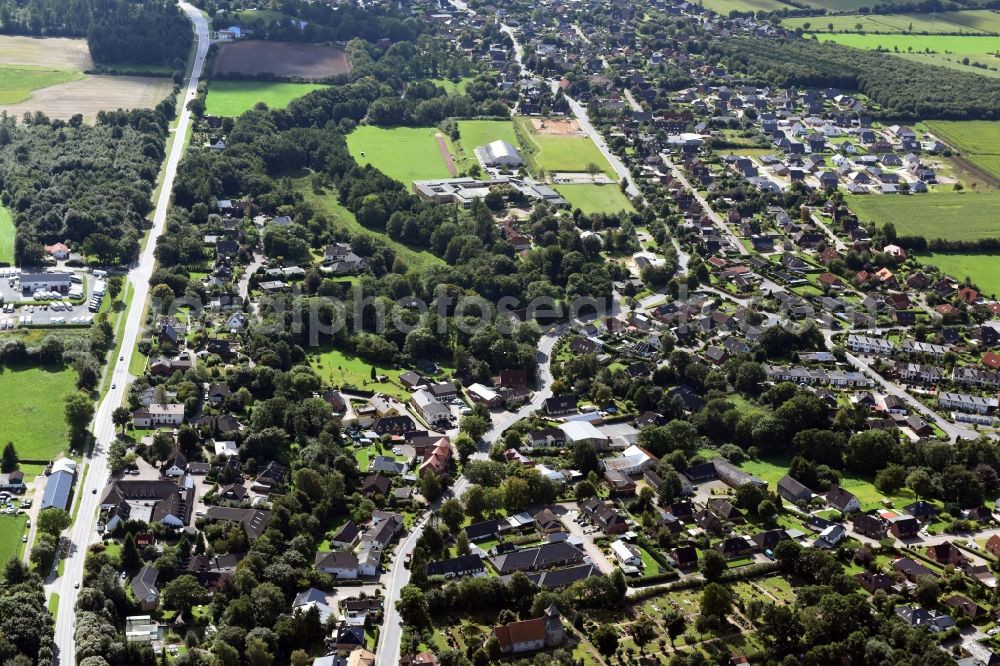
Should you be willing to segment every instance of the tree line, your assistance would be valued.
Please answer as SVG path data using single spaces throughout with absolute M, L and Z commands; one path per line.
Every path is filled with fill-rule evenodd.
M 932 119 L 1000 119 L 1000 81 L 976 74 L 961 72 L 907 60 L 887 53 L 858 49 L 812 39 L 762 39 L 736 38 L 712 42 L 710 50 L 728 70 L 781 87 L 796 85 L 820 88 L 833 87 L 862 93 L 875 103 L 868 111 L 881 118 L 907 120 Z
M 0 33 L 21 35 L 44 36 L 87 37 L 92 58 L 98 63 L 160 65 L 182 68 L 194 38 L 191 25 L 175 3 L 167 0 L 33 0 L 29 3 L 12 0 L 0 0 Z

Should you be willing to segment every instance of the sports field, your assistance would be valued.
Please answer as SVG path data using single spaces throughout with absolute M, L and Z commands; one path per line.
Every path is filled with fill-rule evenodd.
M 422 270 L 434 265 L 444 265 L 443 260 L 429 251 L 413 249 L 388 237 L 386 234 L 368 229 L 358 222 L 354 214 L 339 203 L 335 191 L 318 195 L 313 192 L 309 176 L 294 181 L 295 188 L 318 212 L 322 212 L 331 222 L 335 228 L 344 229 L 353 234 L 362 234 L 376 236 L 392 249 L 409 269 Z
M 923 236 L 929 240 L 939 238 L 950 240 L 977 240 L 985 238 L 996 238 L 999 234 L 995 220 L 1000 216 L 1000 192 L 932 192 L 916 196 L 846 196 L 845 200 L 850 208 L 857 213 L 862 221 L 873 220 L 880 227 L 889 222 L 893 223 L 898 234 Z
M 1000 33 L 1000 15 L 990 10 L 968 10 L 928 14 L 903 13 L 899 14 L 859 14 L 817 17 L 798 17 L 783 19 L 781 25 L 792 29 L 799 28 L 815 32 L 858 32 L 858 24 L 864 33 L 908 33 L 947 34 L 966 33 L 972 35 L 979 35 Z
M 497 140 L 506 140 L 520 150 L 519 142 L 515 134 L 512 121 L 470 120 L 458 120 L 459 139 L 454 145 L 454 156 L 459 169 L 464 170 L 479 162 L 474 152 L 476 148 Z
M 15 228 L 10 210 L 0 204 L 0 263 L 12 264 L 14 257 L 14 248 Z
M 521 117 L 516 120 L 519 124 L 523 135 L 531 142 L 532 160 L 537 168 L 545 169 L 548 173 L 561 172 L 585 172 L 590 164 L 596 165 L 600 171 L 611 177 L 615 175 L 610 165 L 595 144 L 585 135 L 579 133 L 571 134 L 542 133 L 534 125 L 531 118 Z
M 618 184 L 570 184 L 568 185 L 558 185 L 554 188 L 567 200 L 573 209 L 578 208 L 586 214 L 597 213 L 615 213 L 621 211 L 633 211 L 634 209 L 630 201 L 621 191 Z
M 959 280 L 964 280 L 968 277 L 988 298 L 1000 294 L 1000 255 L 972 254 L 946 254 L 934 253 L 929 255 L 917 257 L 922 264 L 934 265 L 944 272 Z
M 206 111 L 209 115 L 220 116 L 238 116 L 250 109 L 259 102 L 263 102 L 271 109 L 285 108 L 292 100 L 327 86 L 321 84 L 254 81 L 214 81 L 209 84 L 206 100 Z
M 371 164 L 387 175 L 403 183 L 409 188 L 414 180 L 442 178 L 448 178 L 450 175 L 436 138 L 440 132 L 434 127 L 406 127 L 386 128 L 364 125 L 359 126 L 345 137 L 350 151 L 360 165 Z
M 0 442 L 13 441 L 21 459 L 42 459 L 49 460 L 65 449 L 67 428 L 64 417 L 64 397 L 75 390 L 76 372 L 70 368 L 53 369 L 34 366 L 0 368 L 0 393 L 3 397 L 3 416 L 0 420 Z

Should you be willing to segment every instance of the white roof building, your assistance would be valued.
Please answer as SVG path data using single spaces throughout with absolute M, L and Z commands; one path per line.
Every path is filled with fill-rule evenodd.
M 490 143 L 485 146 L 480 146 L 475 149 L 475 153 L 484 166 L 490 167 L 509 166 L 520 166 L 523 161 L 516 148 L 508 142 L 503 140 L 498 140 Z
M 607 437 L 592 423 L 585 421 L 570 421 L 559 425 L 566 437 L 567 443 L 573 444 L 583 441 L 607 440 Z

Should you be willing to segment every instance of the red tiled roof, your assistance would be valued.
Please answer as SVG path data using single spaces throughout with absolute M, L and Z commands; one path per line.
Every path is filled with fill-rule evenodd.
M 525 621 L 514 622 L 499 626 L 494 628 L 494 633 L 500 644 L 501 648 L 508 649 L 517 644 L 545 639 L 545 626 L 541 617 Z

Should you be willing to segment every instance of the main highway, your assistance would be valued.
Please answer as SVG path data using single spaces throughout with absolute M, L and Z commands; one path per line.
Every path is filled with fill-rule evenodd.
M 201 11 L 183 1 L 179 5 L 193 24 L 197 42 L 195 58 L 179 106 L 174 138 L 164 168 L 163 182 L 156 205 L 148 242 L 138 261 L 127 275 L 134 290 L 124 329 L 120 358 L 111 358 L 107 371 L 111 374 L 113 387 L 99 403 L 92 426 L 95 443 L 92 452 L 83 460 L 88 471 L 78 481 L 79 507 L 76 519 L 63 536 L 69 543 L 69 550 L 65 560 L 64 573 L 49 586 L 49 590 L 60 597 L 55 626 L 56 661 L 64 666 L 75 665 L 74 610 L 84 570 L 84 560 L 87 548 L 95 538 L 100 492 L 108 478 L 107 453 L 116 433 L 111 417 L 113 410 L 123 403 L 127 388 L 129 360 L 136 345 L 143 322 L 142 317 L 149 290 L 149 282 L 155 262 L 154 253 L 156 243 L 164 228 L 175 177 L 185 146 L 186 138 L 192 119 L 186 104 L 195 96 L 209 46 L 208 24 Z

